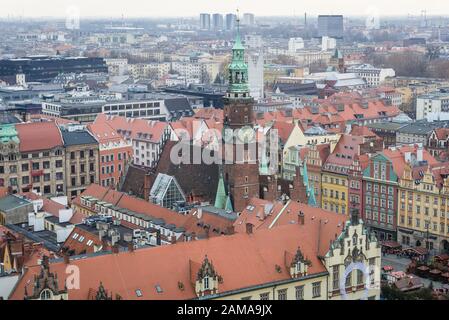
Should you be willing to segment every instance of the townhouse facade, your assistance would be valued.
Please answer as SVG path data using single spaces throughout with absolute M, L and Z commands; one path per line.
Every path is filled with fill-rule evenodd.
M 89 184 L 99 183 L 99 145 L 97 140 L 86 130 L 84 126 L 69 126 L 60 128 L 65 150 L 65 181 L 67 197 L 72 200 L 84 191 Z
M 425 248 L 431 253 L 441 252 L 449 250 L 449 210 L 448 206 L 449 186 L 448 172 L 447 165 L 433 166 L 426 164 L 416 167 L 406 164 L 402 175 L 399 180 L 399 187 L 398 212 L 399 216 L 398 225 L 398 238 L 401 244 Z
M 99 184 L 106 187 L 108 186 L 117 187 L 122 181 L 127 165 L 133 160 L 132 151 L 132 141 L 121 136 L 106 122 L 96 122 L 88 125 L 88 129 L 99 143 Z
M 322 190 L 321 205 L 324 209 L 343 214 L 348 214 L 348 200 L 349 184 L 348 171 L 354 160 L 360 153 L 360 145 L 364 142 L 361 136 L 342 135 L 334 150 L 327 159 L 322 168 L 322 178 L 321 182 Z
M 362 206 L 364 209 L 362 215 L 367 227 L 376 235 L 378 239 L 382 241 L 387 240 L 397 241 L 396 229 L 397 231 L 397 213 L 398 183 L 398 175 L 395 171 L 395 167 L 392 160 L 385 155 L 388 154 L 395 154 L 392 152 L 378 153 L 370 159 L 368 165 L 363 171 L 363 189 Z M 394 161 L 401 161 L 400 158 Z
M 55 195 L 65 193 L 65 170 L 64 166 L 65 152 L 63 141 L 59 130 L 55 123 L 51 122 L 39 122 L 37 123 L 28 123 L 13 125 L 2 126 L 1 130 L 0 179 L 0 186 L 9 188 L 10 193 L 28 192 L 34 190 L 39 193 Z

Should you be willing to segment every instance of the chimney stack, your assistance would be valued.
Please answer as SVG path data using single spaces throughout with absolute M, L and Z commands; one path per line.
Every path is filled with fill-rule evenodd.
M 119 252 L 119 246 L 116 244 L 112 246 L 112 253 L 114 254 L 118 254 Z
M 253 225 L 250 223 L 246 223 L 246 233 L 248 234 L 252 234 L 253 232 Z
M 70 257 L 68 253 L 66 251 L 64 254 L 63 252 L 63 257 L 65 265 L 66 264 L 70 264 Z
M 161 233 L 159 229 L 156 231 L 156 243 L 159 247 L 161 244 Z
M 128 245 L 128 252 L 132 253 L 134 250 L 134 246 L 132 242 L 129 242 Z
M 300 225 L 304 225 L 305 219 L 304 213 L 301 210 L 298 215 L 298 224 Z

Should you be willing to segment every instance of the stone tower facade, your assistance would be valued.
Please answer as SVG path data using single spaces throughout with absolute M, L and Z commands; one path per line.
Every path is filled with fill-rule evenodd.
M 250 95 L 248 80 L 248 68 L 244 58 L 245 50 L 241 42 L 239 32 L 237 32 L 237 36 L 232 51 L 232 60 L 229 66 L 229 86 L 225 97 L 223 134 L 224 156 L 223 175 L 226 186 L 235 211 L 240 212 L 248 205 L 249 201 L 252 197 L 259 197 L 259 169 L 257 153 L 256 134 L 254 127 L 255 119 L 253 109 L 254 100 Z

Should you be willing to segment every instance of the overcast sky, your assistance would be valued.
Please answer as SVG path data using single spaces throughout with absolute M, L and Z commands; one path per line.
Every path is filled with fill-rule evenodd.
M 220 13 L 235 12 L 238 7 L 241 12 L 251 12 L 257 15 L 269 16 L 282 15 L 302 15 L 306 12 L 311 15 L 321 14 L 370 15 L 377 11 L 382 15 L 420 15 L 421 10 L 427 10 L 427 15 L 449 15 L 449 0 L 444 0 L 1 0 L 0 9 L 0 16 L 49 16 L 62 17 L 66 16 L 66 12 L 74 12 L 72 6 L 76 7 L 82 16 L 107 17 L 119 16 L 132 17 L 153 17 L 196 16 L 201 12 Z

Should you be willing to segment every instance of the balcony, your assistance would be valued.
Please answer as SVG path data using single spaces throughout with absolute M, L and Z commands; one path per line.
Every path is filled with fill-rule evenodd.
M 32 170 L 31 172 L 31 176 L 33 177 L 38 176 L 42 176 L 44 174 L 44 170 Z

